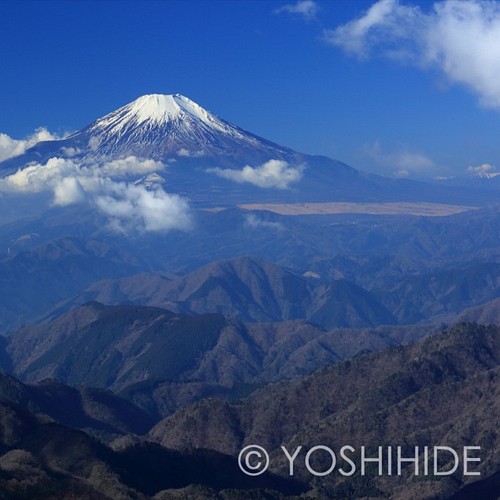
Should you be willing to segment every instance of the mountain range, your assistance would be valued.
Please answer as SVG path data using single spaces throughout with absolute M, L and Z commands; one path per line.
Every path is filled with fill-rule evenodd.
M 463 324 L 412 345 L 369 354 L 322 370 L 306 378 L 269 385 L 255 392 L 241 403 L 231 404 L 214 400 L 201 401 L 164 419 L 151 430 L 149 435 L 167 447 L 177 449 L 208 448 L 235 455 L 246 445 L 258 443 L 270 453 L 273 472 L 287 474 L 289 464 L 280 449 L 281 444 L 291 451 L 301 444 L 306 450 L 319 443 L 328 443 L 339 447 L 347 443 L 355 448 L 364 445 L 374 450 L 383 443 L 399 443 L 409 449 L 424 443 L 444 443 L 459 450 L 464 444 L 481 446 L 483 478 L 493 476 L 482 498 L 497 499 L 499 455 L 497 427 L 489 415 L 498 413 L 499 396 L 498 391 L 499 334 L 498 327 L 480 327 L 468 324 Z M 475 479 L 466 478 L 449 481 L 412 475 L 408 466 L 399 477 L 378 476 L 374 469 L 368 475 L 345 478 L 341 476 L 311 477 L 303 463 L 297 463 L 296 477 L 310 481 L 313 490 L 308 493 L 314 498 L 387 497 L 400 499 L 419 498 L 448 498 Z M 190 433 L 183 432 L 188 421 Z
M 60 140 L 40 142 L 18 156 L 0 162 L 0 369 L 0 498 L 222 499 L 265 498 L 493 498 L 498 486 L 500 462 L 497 431 L 499 339 L 498 316 L 500 292 L 500 209 L 496 176 L 423 182 L 383 177 L 361 171 L 330 158 L 303 154 L 259 137 L 225 121 L 180 94 L 143 96 Z M 378 446 L 481 445 L 481 478 L 456 475 L 440 479 L 415 477 L 406 466 L 401 477 L 312 477 L 300 466 L 296 477 L 290 478 L 279 446 L 337 445 L 348 439 L 354 445 Z M 236 462 L 240 448 L 253 442 L 270 450 L 271 470 L 255 479 L 242 474 Z
M 493 416 L 498 412 L 498 389 L 499 335 L 498 328 L 463 323 L 416 343 L 364 354 L 306 376 L 277 382 L 227 401 L 211 398 L 189 404 L 160 420 L 151 428 L 152 418 L 136 406 L 105 391 L 86 388 L 73 389 L 55 381 L 48 380 L 35 384 L 25 384 L 6 374 L 0 374 L 0 419 L 3 431 L 0 436 L 0 490 L 6 498 L 109 498 L 140 499 L 183 498 L 202 499 L 297 498 L 304 493 L 313 498 L 336 498 L 389 497 L 397 499 L 420 498 L 470 498 L 495 499 L 498 491 L 498 434 Z M 411 464 L 406 464 L 399 476 L 379 476 L 369 467 L 367 475 L 312 477 L 297 459 L 294 477 L 288 476 L 288 463 L 278 448 L 282 444 L 292 451 L 298 444 L 309 448 L 317 443 L 346 444 L 348 439 L 353 447 L 364 445 L 375 448 L 380 443 L 401 444 L 407 451 L 424 443 L 443 444 L 458 449 L 464 445 L 481 446 L 481 462 L 473 464 L 481 473 L 481 478 L 460 475 L 452 478 L 421 477 L 411 474 Z M 236 455 L 243 445 L 256 442 L 268 449 L 272 462 L 271 471 L 254 480 L 237 469 Z M 325 463 L 315 463 L 314 467 L 324 467 Z
M 272 323 L 242 323 L 230 317 L 218 314 L 184 315 L 156 307 L 125 305 L 105 305 L 95 302 L 90 302 L 53 319 L 35 326 L 26 326 L 13 333 L 3 342 L 1 360 L 3 368 L 28 381 L 42 381 L 46 379 L 58 379 L 67 384 L 93 386 L 111 390 L 123 394 L 140 406 L 149 401 L 145 407 L 155 415 L 173 411 L 182 405 L 211 393 L 229 397 L 239 385 L 248 387 L 287 377 L 295 377 L 353 356 L 367 350 L 376 350 L 422 337 L 433 330 L 428 327 L 391 327 L 325 330 L 305 321 L 283 321 Z M 192 395 L 185 394 L 187 386 Z
M 394 324 L 395 318 L 370 293 L 345 280 L 338 279 L 326 284 L 316 279 L 297 275 L 284 268 L 266 260 L 248 257 L 236 258 L 213 262 L 183 276 L 170 279 L 158 274 L 140 274 L 121 279 L 113 279 L 95 283 L 65 306 L 79 305 L 89 301 L 96 301 L 108 304 L 131 303 L 161 307 L 184 314 L 202 314 L 209 311 L 233 316 L 244 322 L 282 321 L 304 319 L 323 328 L 375 326 L 383 324 Z

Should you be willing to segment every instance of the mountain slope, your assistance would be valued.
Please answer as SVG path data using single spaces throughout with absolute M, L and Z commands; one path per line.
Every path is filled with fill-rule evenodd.
M 401 323 L 415 323 L 420 321 L 460 312 L 465 308 L 486 302 L 500 296 L 500 264 L 490 262 L 486 263 L 482 262 L 459 268 L 440 270 L 430 273 L 424 273 L 406 278 L 391 289 L 378 294 L 378 298 L 392 312 Z
M 273 321 L 305 318 L 307 310 L 312 302 L 311 293 L 306 281 L 286 270 L 267 261 L 244 257 L 209 264 L 167 285 L 164 296 L 157 296 L 152 300 L 158 304 L 165 304 L 168 308 L 169 302 L 175 302 L 178 307 L 187 311 L 196 313 L 209 311 L 233 315 L 243 321 Z
M 478 466 L 483 478 L 492 476 L 500 469 L 499 442 L 496 418 L 499 412 L 500 332 L 498 327 L 485 327 L 469 324 L 461 324 L 445 332 L 434 335 L 419 343 L 373 353 L 321 370 L 306 378 L 272 384 L 254 393 L 241 403 L 233 405 L 218 401 L 202 401 L 180 411 L 156 425 L 149 435 L 166 446 L 181 449 L 192 447 L 213 449 L 236 455 L 246 444 L 259 444 L 270 452 L 273 472 L 287 475 L 289 465 L 279 447 L 284 444 L 291 451 L 301 444 L 307 449 L 320 443 L 338 447 L 348 443 L 358 449 L 362 445 L 374 450 L 378 446 L 401 445 L 414 450 L 414 446 L 435 446 L 445 444 L 459 450 L 464 446 L 481 446 L 481 462 Z M 335 474 L 322 478 L 311 478 L 302 461 L 297 463 L 297 476 L 308 480 L 321 498 L 337 498 L 387 495 L 399 499 L 421 497 L 423 483 L 410 472 L 411 467 L 404 467 L 402 476 L 377 476 L 373 470 L 363 478 L 359 474 L 345 479 Z M 426 497 L 447 498 L 478 477 L 456 475 L 450 481 L 435 477 L 425 478 Z M 495 498 L 491 489 L 486 498 Z M 184 432 L 188 421 L 189 433 Z
M 145 307 L 123 306 L 106 307 L 97 303 L 91 303 L 71 313 L 65 315 L 46 325 L 24 328 L 11 337 L 8 350 L 17 375 L 33 380 L 54 377 L 70 384 L 82 384 L 100 387 L 117 387 L 151 378 L 176 378 L 191 369 L 199 355 L 214 345 L 226 323 L 224 317 L 218 315 L 188 316 L 179 316 L 163 309 Z
M 10 401 L 0 401 L 0 497 L 7 499 L 68 500 L 78 498 L 88 500 L 146 500 L 152 498 L 171 498 L 170 493 L 175 497 L 183 487 L 186 497 L 194 500 L 212 498 L 234 498 L 235 489 L 243 496 L 256 497 L 261 487 L 268 498 L 279 499 L 288 494 L 300 494 L 305 488 L 299 481 L 284 479 L 267 472 L 255 482 L 242 474 L 233 458 L 223 454 L 200 450 L 185 453 L 166 449 L 153 443 L 130 444 L 114 450 L 93 439 L 83 432 L 49 421 L 45 417 L 33 414 L 25 408 Z
M 145 95 L 98 120 L 81 131 L 69 137 L 68 141 L 78 144 L 93 143 L 94 154 L 107 156 L 129 154 L 159 158 L 169 154 L 192 155 L 200 154 L 212 156 L 227 154 L 228 151 L 241 153 L 246 150 L 254 154 L 261 153 L 274 154 L 278 151 L 291 156 L 292 151 L 254 136 L 217 117 L 189 99 L 179 94 L 171 95 L 152 94 Z
M 244 324 L 217 314 L 187 316 L 173 313 L 164 309 L 131 305 L 107 306 L 93 302 L 79 307 L 40 325 L 23 327 L 4 341 L 2 362 L 22 380 L 38 381 L 48 378 L 57 378 L 64 383 L 109 388 L 130 400 L 153 415 L 164 415 L 203 397 L 211 396 L 230 397 L 239 391 L 243 392 L 270 381 L 299 376 L 354 356 L 367 350 L 376 350 L 417 339 L 429 333 L 429 327 L 388 327 L 326 331 L 303 321 L 256 324 Z
M 38 384 L 31 385 L 22 383 L 11 376 L 0 372 L 0 400 L 12 402 L 36 414 L 43 414 L 49 416 L 59 423 L 89 432 L 102 438 L 116 437 L 127 433 L 144 434 L 153 424 L 152 417 L 129 402 L 116 396 L 112 393 L 104 390 L 85 387 L 72 388 L 54 380 L 46 380 Z
M 500 324 L 500 297 L 478 306 L 468 308 L 461 312 L 457 317 L 460 321 L 473 322 L 484 324 Z

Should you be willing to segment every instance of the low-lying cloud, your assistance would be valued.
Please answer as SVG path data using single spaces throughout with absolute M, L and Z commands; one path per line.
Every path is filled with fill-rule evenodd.
M 112 228 L 122 232 L 131 230 L 144 231 L 167 231 L 173 229 L 187 229 L 191 227 L 191 216 L 188 200 L 177 195 L 166 193 L 158 183 L 145 185 L 127 182 L 123 177 L 144 175 L 163 170 L 163 163 L 152 160 L 142 160 L 132 156 L 127 158 L 105 162 L 101 164 L 82 165 L 72 159 L 58 158 L 50 158 L 46 164 L 33 164 L 0 180 L 0 192 L 18 193 L 23 194 L 49 192 L 53 194 L 53 205 L 64 206 L 86 202 L 93 206 L 101 213 L 107 217 Z
M 478 96 L 482 105 L 495 108 L 500 108 L 500 9 L 500 2 L 473 0 L 447 0 L 434 3 L 430 12 L 424 12 L 418 5 L 404 4 L 396 0 L 380 0 L 358 18 L 336 28 L 323 31 L 324 38 L 327 42 L 361 58 L 367 58 L 377 55 L 427 69 L 437 70 L 451 82 L 463 85 Z
M 134 156 L 130 156 L 125 158 L 108 161 L 99 167 L 99 171 L 100 175 L 115 177 L 120 177 L 132 175 L 144 175 L 163 170 L 164 166 L 162 162 L 149 159 L 141 160 Z
M 244 217 L 245 225 L 246 226 L 252 229 L 269 229 L 275 231 L 281 231 L 285 229 L 283 225 L 279 222 L 265 220 L 261 218 L 254 214 L 249 214 Z
M 123 182 L 112 182 L 107 185 L 105 190 L 94 198 L 95 204 L 100 211 L 109 217 L 113 227 L 119 231 L 126 231 L 131 228 L 140 229 L 145 231 L 162 232 L 174 229 L 189 229 L 191 225 L 190 207 L 186 199 L 174 194 L 168 194 L 159 186 L 152 189 L 146 189 L 145 187 Z
M 182 148 L 177 151 L 177 155 L 181 157 L 188 157 L 197 158 L 202 157 L 206 155 L 205 151 L 201 150 L 191 151 L 185 148 Z
M 208 173 L 212 173 L 220 177 L 239 183 L 248 183 L 263 188 L 289 189 L 291 184 L 298 182 L 302 178 L 304 166 L 291 166 L 286 161 L 280 160 L 272 159 L 257 167 L 245 166 L 240 170 L 230 169 L 212 168 L 207 170 Z
M 36 129 L 34 133 L 24 139 L 14 139 L 4 133 L 0 133 L 0 162 L 22 154 L 28 149 L 37 143 L 43 141 L 48 141 L 61 139 L 64 138 L 50 132 L 45 128 L 41 127 Z

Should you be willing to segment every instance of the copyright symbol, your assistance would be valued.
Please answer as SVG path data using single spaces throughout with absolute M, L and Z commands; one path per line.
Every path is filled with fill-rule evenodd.
M 269 466 L 269 456 L 266 450 L 260 446 L 256 445 L 249 445 L 241 450 L 238 457 L 238 464 L 242 472 L 250 476 L 258 476 L 265 472 Z

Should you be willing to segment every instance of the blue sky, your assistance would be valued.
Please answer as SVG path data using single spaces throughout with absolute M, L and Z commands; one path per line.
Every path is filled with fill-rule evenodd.
M 154 1 L 53 1 L 0 1 L 0 133 L 0 141 L 25 138 L 40 126 L 56 134 L 79 129 L 103 115 L 146 93 L 181 93 L 230 122 L 259 135 L 302 152 L 331 156 L 360 169 L 391 175 L 416 177 L 461 174 L 468 168 L 500 169 L 500 3 L 471 1 L 415 2 L 343 0 L 331 1 L 204 0 Z

